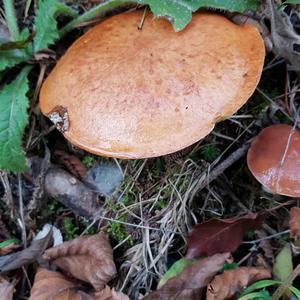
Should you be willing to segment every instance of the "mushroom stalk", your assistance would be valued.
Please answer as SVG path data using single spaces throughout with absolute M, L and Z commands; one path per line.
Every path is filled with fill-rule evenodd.
M 59 34 L 61 38 L 63 36 L 71 30 L 75 28 L 78 24 L 89 21 L 95 18 L 101 14 L 102 13 L 117 7 L 125 3 L 131 1 L 117 0 L 109 0 L 103 3 L 101 3 L 90 10 L 86 12 L 70 22 L 59 31 Z
M 18 39 L 19 35 L 19 30 L 17 22 L 16 14 L 13 2 L 13 0 L 3 0 L 5 15 L 5 19 L 12 39 L 15 41 Z

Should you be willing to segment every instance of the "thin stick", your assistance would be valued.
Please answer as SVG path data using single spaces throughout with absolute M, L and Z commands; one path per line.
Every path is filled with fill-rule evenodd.
M 20 215 L 19 224 L 21 228 L 22 232 L 22 241 L 25 249 L 27 246 L 27 240 L 25 223 L 24 218 L 24 207 L 23 203 L 22 190 L 21 176 L 22 175 L 18 174 L 18 183 L 19 201 L 19 213 Z
M 15 41 L 18 39 L 19 35 L 19 29 L 18 27 L 16 14 L 14 6 L 13 0 L 3 0 L 5 15 L 5 19 L 11 36 L 14 41 Z
M 267 236 L 263 238 L 251 241 L 245 241 L 241 243 L 243 244 L 253 244 L 266 240 L 278 237 L 279 236 L 284 235 L 290 233 L 290 230 L 286 230 L 269 236 Z

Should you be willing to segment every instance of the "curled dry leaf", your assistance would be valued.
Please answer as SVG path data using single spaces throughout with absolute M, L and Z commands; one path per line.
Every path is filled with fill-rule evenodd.
M 206 286 L 220 269 L 222 268 L 225 262 L 230 261 L 230 253 L 224 253 L 222 254 L 217 254 L 207 258 L 202 259 L 188 266 L 176 277 L 171 278 L 159 289 L 151 293 L 143 299 L 146 300 L 165 300 L 169 299 L 186 300 L 190 300 L 199 299 L 199 295 L 197 295 L 197 291 L 201 288 Z
M 96 292 L 94 296 L 95 296 L 95 300 L 129 300 L 129 297 L 126 295 L 120 292 L 114 291 L 116 290 L 109 288 L 111 287 L 106 286 L 102 291 L 98 292 Z
M 188 239 L 188 243 L 187 258 L 193 258 L 207 255 L 209 256 L 217 253 L 232 252 L 237 249 L 242 241 L 244 235 L 248 230 L 260 228 L 264 217 L 262 214 L 249 214 L 245 216 L 221 220 L 215 219 L 195 225 Z
M 290 125 L 282 124 L 273 125 L 263 129 L 255 138 L 251 144 L 247 157 L 247 163 L 250 170 L 254 177 L 272 193 L 284 195 L 292 197 L 300 197 L 300 179 L 299 175 L 300 169 L 300 131 Z
M 34 284 L 31 290 L 31 294 L 29 300 L 44 300 L 48 299 L 55 300 L 95 300 L 94 297 L 89 295 L 84 292 L 80 291 L 80 286 L 79 284 L 69 280 L 62 274 L 58 272 L 55 272 L 40 268 L 37 272 L 35 276 Z
M 207 296 L 206 300 L 220 300 L 229 299 L 233 297 L 237 293 L 250 284 L 259 280 L 271 277 L 271 271 L 267 269 L 251 267 L 241 267 L 236 269 L 224 271 L 221 275 L 216 276 L 211 283 L 207 286 Z
M 290 236 L 295 239 L 299 239 L 300 237 L 300 208 L 296 207 L 292 207 L 290 211 L 290 219 L 289 223 L 290 231 Z
M 9 282 L 2 278 L 0 278 L 0 300 L 11 300 L 13 299 L 14 289 L 15 288 L 14 284 Z
M 103 232 L 92 236 L 82 236 L 70 241 L 68 241 L 58 246 L 49 249 L 44 253 L 43 258 L 69 273 L 76 278 L 89 283 L 98 291 L 102 290 L 107 282 L 111 280 L 116 274 L 116 268 L 113 259 L 112 249 L 109 243 L 108 238 Z

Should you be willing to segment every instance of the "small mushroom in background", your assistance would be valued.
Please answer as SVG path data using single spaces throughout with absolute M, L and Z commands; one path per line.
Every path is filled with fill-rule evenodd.
M 90 30 L 75 42 L 61 59 L 43 84 L 40 95 L 40 106 L 43 113 L 50 118 L 69 141 L 79 147 L 95 154 L 112 157 L 131 159 L 153 157 L 172 153 L 191 145 L 207 135 L 214 127 L 216 122 L 223 120 L 237 111 L 249 98 L 255 90 L 261 75 L 265 54 L 264 43 L 257 29 L 252 25 L 236 25 L 221 15 L 204 12 L 195 14 L 187 27 L 179 33 L 174 32 L 170 23 L 164 19 L 156 19 L 150 14 L 146 17 L 142 30 L 137 29 L 143 14 L 140 10 L 113 16 Z
M 255 178 L 272 193 L 294 197 L 300 197 L 300 132 L 292 126 L 284 124 L 280 124 L 264 128 L 255 138 L 252 143 L 248 152 L 247 159 L 248 167 Z

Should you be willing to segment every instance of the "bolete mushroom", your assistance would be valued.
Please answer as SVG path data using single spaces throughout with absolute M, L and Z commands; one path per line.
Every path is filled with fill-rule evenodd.
M 178 33 L 174 32 L 170 23 L 164 19 L 155 19 L 149 14 L 146 18 L 142 30 L 137 29 L 143 14 L 139 11 L 116 15 L 112 17 L 88 31 L 69 48 L 43 84 L 40 95 L 40 105 L 42 112 L 52 120 L 70 142 L 90 152 L 100 155 L 130 159 L 160 156 L 180 150 L 196 142 L 208 134 L 216 123 L 235 113 L 251 96 L 260 78 L 265 54 L 263 41 L 255 27 L 250 25 L 238 26 L 219 14 L 207 13 L 197 13 L 185 29 Z
M 284 195 L 292 197 L 300 197 L 300 132 L 291 126 L 284 124 L 274 125 L 263 129 L 254 139 L 248 152 L 247 161 L 249 169 L 256 179 L 272 193 Z

